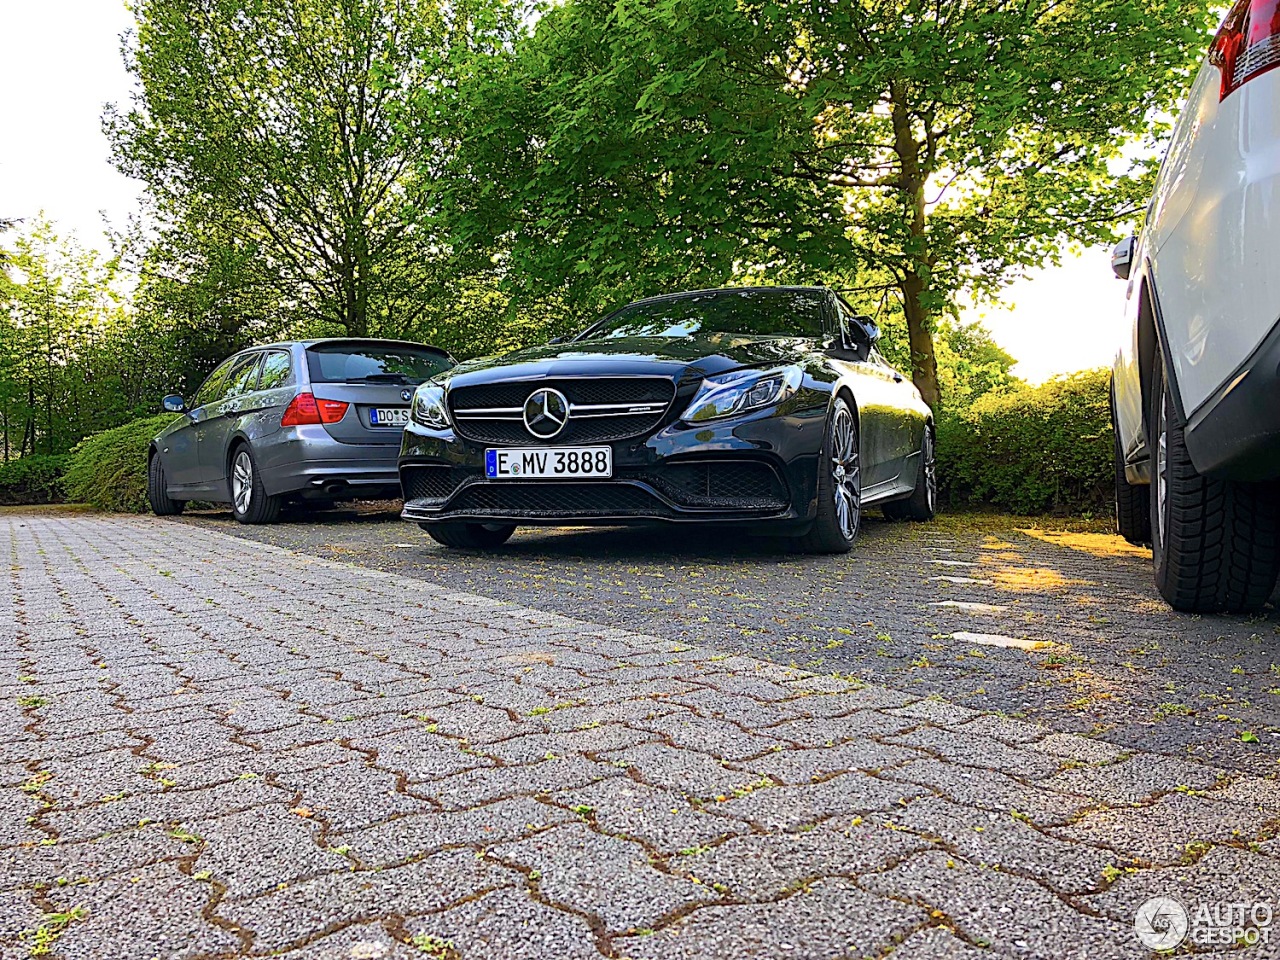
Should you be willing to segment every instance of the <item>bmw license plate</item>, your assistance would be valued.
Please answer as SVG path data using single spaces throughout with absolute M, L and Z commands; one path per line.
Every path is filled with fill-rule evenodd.
M 612 448 L 607 446 L 593 447 L 551 447 L 488 449 L 486 453 L 486 476 L 490 479 L 543 479 L 608 478 L 612 476 Z
M 409 421 L 409 408 L 371 408 L 370 413 L 370 425 L 377 427 L 405 427 Z

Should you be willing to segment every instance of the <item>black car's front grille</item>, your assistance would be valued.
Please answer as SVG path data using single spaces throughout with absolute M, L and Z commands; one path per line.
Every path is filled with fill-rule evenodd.
M 650 479 L 654 486 L 675 502 L 688 506 L 721 506 L 742 509 L 760 509 L 785 506 L 787 499 L 786 489 L 775 470 L 766 463 L 749 461 L 706 461 L 669 464 L 655 468 Z
M 675 394 L 675 385 L 671 380 L 649 377 L 601 377 L 554 379 L 459 386 L 449 390 L 448 402 L 457 433 L 474 441 L 506 445 L 552 443 L 556 445 L 602 443 L 644 435 L 660 425 Z M 530 433 L 523 422 L 523 405 L 534 391 L 543 388 L 556 389 L 564 395 L 570 406 L 568 422 L 557 436 L 545 440 Z
M 402 490 L 406 501 L 421 500 L 443 500 L 450 496 L 457 487 L 459 481 L 450 465 L 409 465 L 402 468 L 401 475 Z
M 449 515 L 459 514 L 540 517 L 549 515 L 568 518 L 583 517 L 638 516 L 660 515 L 666 512 L 659 501 L 639 487 L 627 484 L 607 482 L 583 483 L 561 483 L 557 482 L 525 483 L 502 482 L 474 484 L 464 489 L 449 506 Z

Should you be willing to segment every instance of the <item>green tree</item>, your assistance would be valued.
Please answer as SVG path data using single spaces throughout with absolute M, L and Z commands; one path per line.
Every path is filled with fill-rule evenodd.
M 867 0 L 857 3 L 768 0 L 574 0 L 547 8 L 530 37 L 486 51 L 467 62 L 452 96 L 457 127 L 440 201 L 457 249 L 501 256 L 512 289 L 550 294 L 587 307 L 638 292 L 751 278 L 819 280 L 857 288 L 872 299 L 887 290 L 905 321 L 914 381 L 931 404 L 940 400 L 934 330 L 962 293 L 987 298 L 1024 269 L 1056 261 L 1065 244 L 1106 241 L 1116 223 L 1134 217 L 1149 190 L 1149 163 L 1130 171 L 1120 149 L 1138 140 L 1151 146 L 1157 114 L 1173 106 L 1207 40 L 1208 5 L 1165 0 L 1038 0 L 1018 5 L 996 0 Z M 440 100 L 434 93 L 422 96 L 421 113 Z
M 436 157 L 429 125 L 408 126 L 399 120 L 406 94 L 428 95 L 437 83 L 439 51 L 448 27 L 434 0 L 140 0 L 134 7 L 138 30 L 126 48 L 126 63 L 139 82 L 140 95 L 129 109 L 109 108 L 104 121 L 119 169 L 145 181 L 164 231 L 160 241 L 171 294 L 182 284 L 205 284 L 205 289 L 189 291 L 188 301 L 210 293 L 209 275 L 226 280 L 215 299 L 221 308 L 238 299 L 258 306 L 256 322 L 328 324 L 347 334 L 362 336 L 379 324 L 410 323 L 422 306 L 420 266 L 431 254 L 422 197 Z

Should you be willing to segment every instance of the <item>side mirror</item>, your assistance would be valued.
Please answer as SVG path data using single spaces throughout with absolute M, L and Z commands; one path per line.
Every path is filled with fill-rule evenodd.
M 1132 235 L 1121 241 L 1113 248 L 1111 256 L 1111 266 L 1116 277 L 1123 280 L 1129 280 L 1136 244 L 1136 237 Z
M 162 402 L 163 410 L 169 413 L 179 414 L 187 412 L 187 407 L 183 398 L 178 395 L 170 395 L 165 397 Z

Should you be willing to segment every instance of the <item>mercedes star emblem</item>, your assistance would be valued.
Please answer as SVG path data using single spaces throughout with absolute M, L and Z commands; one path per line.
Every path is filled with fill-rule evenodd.
M 527 429 L 532 435 L 541 439 L 550 439 L 558 435 L 563 429 L 569 417 L 569 404 L 567 398 L 558 389 L 542 388 L 533 392 L 526 401 L 523 408 L 523 418 Z

